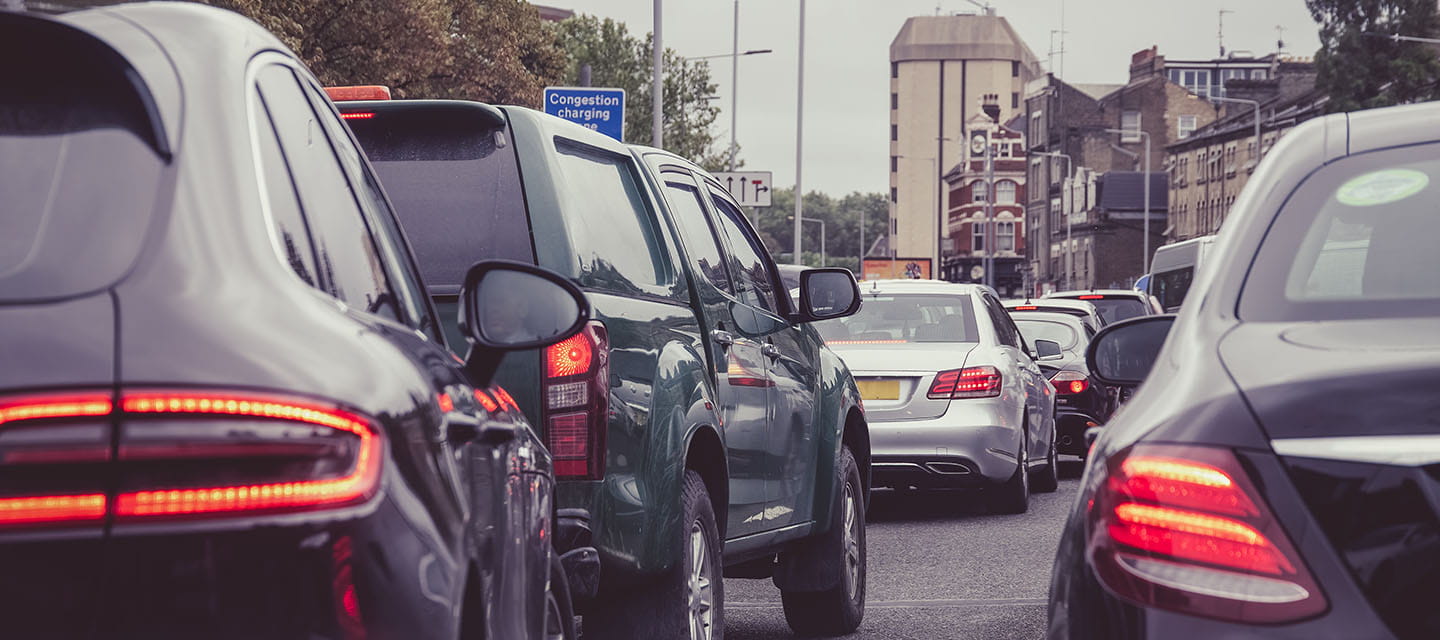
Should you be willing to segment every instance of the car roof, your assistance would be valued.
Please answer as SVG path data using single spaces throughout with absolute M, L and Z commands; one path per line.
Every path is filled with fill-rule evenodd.
M 982 285 L 963 283 L 954 283 L 936 280 L 888 279 L 886 280 L 869 280 L 860 284 L 861 294 L 874 292 L 893 293 L 902 291 L 906 293 L 974 294 L 985 292 L 986 288 Z

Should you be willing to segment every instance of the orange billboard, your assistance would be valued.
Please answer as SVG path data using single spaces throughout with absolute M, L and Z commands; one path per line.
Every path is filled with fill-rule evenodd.
M 895 279 L 932 279 L 931 262 L 930 258 L 910 258 L 898 257 L 893 259 L 887 258 L 868 258 L 864 260 L 862 280 Z

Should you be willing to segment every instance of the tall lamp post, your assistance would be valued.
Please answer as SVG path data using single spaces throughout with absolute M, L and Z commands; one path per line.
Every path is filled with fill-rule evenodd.
M 1066 233 L 1065 240 L 1067 269 L 1065 277 L 1065 290 L 1073 290 L 1072 276 L 1073 272 L 1073 250 L 1071 246 L 1071 217 L 1069 211 L 1063 211 L 1066 221 Z M 1065 159 L 1067 169 L 1065 181 L 1066 189 L 1072 188 L 1074 173 L 1073 161 L 1070 155 L 1058 152 L 1036 152 L 1034 155 Z
M 745 56 L 772 53 L 773 49 L 758 49 L 739 52 L 737 47 L 737 51 L 732 53 L 690 57 L 685 58 L 689 61 L 704 60 L 729 57 L 733 59 L 732 66 L 732 106 L 731 111 L 732 119 L 730 149 L 728 160 L 728 170 L 733 172 L 736 167 L 736 158 L 738 147 L 736 139 L 738 106 L 738 57 Z M 737 29 L 738 34 L 738 0 L 737 1 L 736 11 Z
M 826 224 L 825 220 L 816 218 L 802 218 L 801 222 L 818 222 L 821 226 L 821 233 L 822 233 L 820 246 L 821 260 L 821 267 L 825 267 L 827 263 L 826 256 Z M 789 216 L 787 219 L 794 220 L 796 216 Z
M 1144 164 L 1144 174 L 1142 178 L 1143 190 L 1143 240 L 1142 275 L 1150 272 L 1150 200 L 1151 142 L 1150 134 L 1145 130 L 1105 129 L 1109 133 L 1120 134 L 1122 144 L 1126 135 L 1143 135 L 1145 149 Z
M 802 237 L 803 199 L 804 195 L 802 181 L 803 157 L 803 109 L 804 87 L 804 54 L 805 12 L 806 0 L 799 0 L 799 11 L 797 81 L 797 116 L 796 139 L 796 180 L 794 193 L 795 201 L 795 220 L 793 230 L 793 264 L 803 265 L 802 244 Z
M 658 149 L 663 149 L 663 58 L 662 29 L 662 0 L 654 0 L 653 8 L 652 85 L 652 146 Z

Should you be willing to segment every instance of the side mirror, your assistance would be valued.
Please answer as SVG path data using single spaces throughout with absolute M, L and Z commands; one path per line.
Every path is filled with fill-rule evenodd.
M 861 303 L 860 293 L 857 281 L 849 269 L 837 268 L 820 268 L 803 271 L 800 276 L 798 321 L 809 322 L 838 318 L 851 315 L 859 310 Z
M 476 385 L 487 386 L 504 352 L 533 349 L 557 343 L 579 333 L 591 316 L 588 300 L 577 286 L 558 274 L 531 264 L 502 260 L 487 260 L 475 264 L 468 271 L 461 291 L 460 310 L 460 328 L 470 345 L 466 366 Z
M 1092 376 L 1101 382 L 1112 386 L 1133 387 L 1142 383 L 1153 366 L 1175 320 L 1175 314 L 1138 317 L 1104 327 L 1092 340 L 1086 352 L 1086 361 Z
M 1044 360 L 1058 359 L 1063 357 L 1063 352 L 1059 344 L 1053 341 L 1041 339 L 1036 339 L 1034 343 L 1037 361 Z

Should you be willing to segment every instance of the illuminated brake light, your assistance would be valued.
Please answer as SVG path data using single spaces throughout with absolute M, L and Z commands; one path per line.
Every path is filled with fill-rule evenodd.
M 106 497 L 102 494 L 0 498 L 0 525 L 38 524 L 45 523 L 99 520 L 104 517 L 106 510 Z
M 324 91 L 331 100 L 335 102 L 367 100 L 390 100 L 392 96 L 389 88 L 382 85 L 354 85 L 352 86 L 339 86 L 325 87 Z
M 598 479 L 604 476 L 605 444 L 609 415 L 609 348 L 608 333 L 602 323 L 593 320 L 578 334 L 544 350 L 543 355 L 545 369 L 543 419 L 546 429 L 546 443 L 553 456 L 555 475 L 563 479 Z
M 1039 309 L 1039 306 L 1029 305 L 1021 305 L 1013 308 L 1013 310 L 1018 311 L 1035 311 Z
M 106 494 L 96 491 L 83 493 L 0 496 L 0 527 L 18 526 L 22 527 L 99 522 L 105 517 L 107 506 Z M 114 408 L 110 392 L 92 392 L 86 393 L 62 392 L 51 394 L 36 394 L 0 399 L 0 429 L 13 428 L 27 422 L 63 422 L 108 416 Z M 88 443 L 83 447 L 66 446 L 31 448 L 19 448 L 6 452 L 3 462 L 11 464 L 20 463 L 42 464 L 50 462 L 61 463 L 94 462 L 105 463 L 109 457 L 109 440 L 102 443 Z M 93 445 L 103 446 L 104 450 L 95 450 Z
M 1084 295 L 1078 296 L 1078 299 L 1083 300 L 1101 300 L 1105 299 L 1105 295 L 1099 295 L 1091 294 L 1089 295 Z
M 1051 385 L 1061 395 L 1075 395 L 1083 393 L 1089 389 L 1090 385 L 1088 378 L 1083 374 L 1071 371 L 1063 371 L 1056 374 L 1050 381 Z
M 350 120 L 355 119 L 371 119 L 376 115 L 372 112 L 350 112 L 341 114 L 342 119 Z
M 0 400 L 0 425 L 27 420 L 33 420 L 59 418 L 72 418 L 108 415 L 112 409 L 112 402 L 109 394 L 85 394 L 79 395 L 66 394 L 62 395 L 44 395 L 20 397 L 7 400 Z
M 1002 374 L 994 366 L 981 366 L 938 372 L 927 394 L 929 399 L 964 399 L 994 397 L 1001 395 Z
M 1089 507 L 1090 554 L 1097 575 L 1114 592 L 1141 605 L 1231 621 L 1251 623 L 1290 622 L 1318 614 L 1328 607 L 1325 598 L 1283 529 L 1256 492 L 1234 454 L 1227 449 L 1171 445 L 1137 445 L 1106 460 L 1106 479 Z
M 589 338 L 582 333 L 546 348 L 547 375 L 551 377 L 564 377 L 586 373 L 590 369 L 593 358 L 593 346 Z

